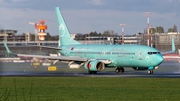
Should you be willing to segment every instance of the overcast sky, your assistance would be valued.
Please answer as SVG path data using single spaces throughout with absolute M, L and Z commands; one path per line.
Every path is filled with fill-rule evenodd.
M 58 35 L 58 31 L 55 12 L 55 7 L 59 7 L 62 12 L 70 33 L 87 33 L 93 31 L 101 32 L 102 34 L 106 30 L 113 30 L 119 34 L 123 33 L 122 32 L 120 24 L 125 23 L 126 24 L 125 29 L 125 35 L 130 35 L 135 34 L 139 32 L 143 32 L 146 27 L 147 29 L 147 16 L 144 12 L 151 12 L 150 19 L 150 26 L 156 27 L 157 26 L 162 26 L 167 33 L 168 28 L 172 28 L 175 23 L 180 30 L 180 0 L 0 0 L 0 29 L 4 29 L 4 23 L 6 23 L 7 30 L 8 29 L 18 30 L 18 34 L 22 34 L 22 33 L 26 32 L 26 25 L 27 27 L 27 32 L 34 33 L 34 27 L 27 22 L 38 22 L 38 20 L 47 20 L 45 24 L 49 27 L 46 32 L 48 32 L 52 35 Z

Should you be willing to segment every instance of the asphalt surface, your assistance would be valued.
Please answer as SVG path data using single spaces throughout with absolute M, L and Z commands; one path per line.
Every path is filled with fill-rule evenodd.
M 159 73 L 149 74 L 146 72 L 130 72 L 118 73 L 118 74 L 114 72 L 100 72 L 96 74 L 89 74 L 86 72 L 0 72 L 0 77 L 15 77 L 13 76 L 18 77 L 148 77 L 165 78 L 180 78 L 180 73 Z
M 155 69 L 153 74 L 148 74 L 148 72 L 146 71 L 136 71 L 131 68 L 127 69 L 125 67 L 125 72 L 123 73 L 115 73 L 114 68 L 110 69 L 112 70 L 101 72 L 97 72 L 97 74 L 88 74 L 85 70 L 84 72 L 83 66 L 81 69 L 74 71 L 70 71 L 72 70 L 67 67 L 64 68 L 68 68 L 67 70 L 63 71 L 61 66 L 65 66 L 68 64 L 63 64 L 61 63 L 56 65 L 56 67 L 60 70 L 58 71 L 47 71 L 47 66 L 40 66 L 36 68 L 33 67 L 35 66 L 29 65 L 32 63 L 1 63 L 0 68 L 0 77 L 15 77 L 13 76 L 20 77 L 146 77 L 165 78 L 180 78 L 180 63 L 176 61 L 170 61 L 166 62 L 163 62 L 156 71 Z M 60 67 L 57 67 L 58 66 Z

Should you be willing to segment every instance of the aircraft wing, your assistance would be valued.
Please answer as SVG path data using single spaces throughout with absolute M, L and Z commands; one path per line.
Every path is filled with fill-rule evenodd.
M 51 56 L 37 55 L 23 54 L 16 54 L 16 56 L 31 57 L 41 58 L 45 58 L 50 60 L 54 60 L 69 61 L 74 61 L 85 62 L 94 60 L 98 60 L 101 61 L 106 64 L 110 64 L 112 62 L 110 60 L 102 59 L 95 59 L 83 58 L 76 56 L 61 56 L 63 55 L 59 56 Z
M 161 52 L 161 55 L 174 54 L 176 52 L 174 51 L 170 51 L 166 52 Z
M 70 61 L 81 61 L 84 62 L 89 60 L 86 58 L 82 58 L 74 56 L 48 56 L 40 55 L 36 55 L 22 54 L 16 54 L 16 56 L 20 56 L 29 57 L 44 58 L 52 60 L 57 60 Z
M 175 48 L 174 39 L 172 37 L 172 50 L 170 51 L 165 52 L 161 52 L 161 55 L 174 54 L 175 52 Z
M 82 58 L 77 56 L 61 56 L 63 55 L 59 56 L 52 56 L 38 55 L 23 54 L 21 54 L 11 53 L 11 52 L 4 41 L 3 40 L 6 49 L 8 53 L 16 56 L 31 57 L 41 58 L 45 58 L 50 60 L 54 60 L 67 61 L 74 61 L 85 62 L 95 60 L 99 60 L 97 59 Z M 110 60 L 102 59 L 98 59 L 101 61 L 105 63 L 105 64 L 109 64 L 112 62 Z M 60 49 L 62 48 L 58 48 L 56 49 Z
M 8 53 L 16 56 L 32 57 L 43 58 L 54 60 L 63 60 L 76 61 L 87 61 L 88 59 L 87 58 L 83 58 L 72 56 L 51 56 L 37 55 L 24 54 L 20 54 L 12 53 L 11 52 L 7 46 L 4 40 L 3 40 L 5 47 Z M 55 48 L 58 49 L 62 49 L 60 48 Z M 44 46 L 42 47 L 46 47 L 46 48 L 48 47 Z

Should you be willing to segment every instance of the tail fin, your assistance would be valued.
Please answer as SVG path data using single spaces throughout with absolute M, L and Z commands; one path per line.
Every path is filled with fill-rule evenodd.
M 55 7 L 57 21 L 59 33 L 60 44 L 61 46 L 66 45 L 80 44 L 80 43 L 76 41 L 71 37 L 66 25 L 63 18 L 59 9 L 59 7 Z

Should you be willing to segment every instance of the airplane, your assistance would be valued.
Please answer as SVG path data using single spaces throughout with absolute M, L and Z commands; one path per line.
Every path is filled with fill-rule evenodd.
M 58 52 L 62 55 L 54 56 L 33 55 L 27 54 L 19 54 L 11 53 L 11 52 L 8 48 L 5 42 L 4 43 L 5 46 L 8 53 L 11 54 L 18 56 L 31 57 L 44 58 L 52 60 L 54 60 L 54 64 L 59 61 L 68 63 L 69 68 L 70 67 L 75 67 L 79 68 L 80 66 L 84 66 L 84 67 L 88 72 L 90 74 L 95 74 L 98 72 L 102 71 L 106 68 L 115 68 L 115 72 L 118 73 L 124 73 L 124 67 L 131 67 L 135 70 L 148 70 L 148 74 L 153 74 L 153 70 L 158 68 L 159 65 L 163 62 L 163 58 L 161 53 L 156 49 L 152 47 L 140 45 L 106 45 L 98 44 L 100 45 L 86 44 L 82 44 L 75 40 L 71 37 L 67 27 L 59 9 L 59 7 L 55 7 L 56 16 L 57 20 L 58 28 L 59 32 L 60 46 L 56 47 L 40 46 L 37 47 L 48 48 L 58 50 Z M 165 53 L 167 54 L 174 53 L 175 51 L 174 39 L 172 39 L 172 51 L 168 52 Z

